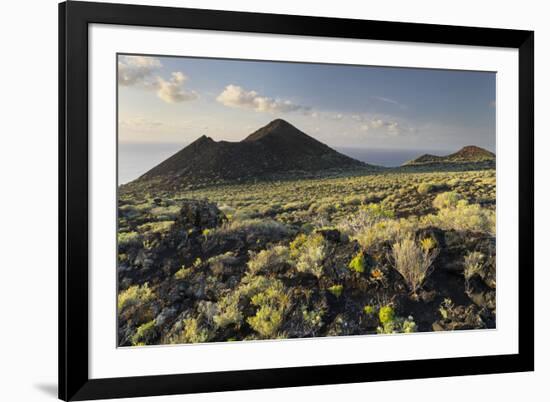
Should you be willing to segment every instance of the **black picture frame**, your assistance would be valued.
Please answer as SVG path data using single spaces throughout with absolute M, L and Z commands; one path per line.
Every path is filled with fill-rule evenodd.
M 59 398 L 65 400 L 82 400 L 283 387 L 482 374 L 529 371 L 534 370 L 534 49 L 534 32 L 515 30 L 298 16 L 132 5 L 111 4 L 72 1 L 59 4 Z M 381 40 L 514 48 L 519 50 L 519 234 L 519 259 L 518 263 L 519 287 L 519 342 L 517 354 L 321 366 L 98 379 L 89 379 L 88 322 L 88 82 L 88 26 L 93 23 L 155 27 L 186 28 L 207 30 Z

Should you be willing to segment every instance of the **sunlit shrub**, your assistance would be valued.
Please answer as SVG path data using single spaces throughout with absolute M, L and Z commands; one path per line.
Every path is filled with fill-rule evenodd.
M 322 277 L 323 271 L 322 263 L 326 254 L 326 242 L 322 235 L 318 233 L 315 233 L 308 236 L 296 238 L 291 244 L 291 255 L 295 256 L 296 265 L 296 269 L 300 272 L 310 273 L 314 275 L 318 278 Z
M 243 316 L 239 308 L 238 304 L 240 296 L 238 292 L 234 292 L 221 299 L 218 303 L 218 312 L 213 318 L 214 323 L 219 327 L 224 328 L 230 325 L 237 325 L 241 323 L 243 319 Z
M 135 246 L 140 244 L 141 242 L 141 237 L 139 233 L 134 231 L 130 232 L 120 232 L 117 234 L 117 238 L 119 247 Z
M 416 324 L 411 316 L 407 318 L 398 317 L 395 312 L 392 306 L 386 305 L 388 306 L 382 306 L 379 311 L 379 320 L 381 325 L 377 328 L 377 332 L 381 334 L 408 333 L 416 332 L 417 328 Z
M 459 231 L 472 231 L 489 233 L 495 235 L 495 230 L 496 216 L 494 210 L 485 209 L 477 204 L 470 204 L 465 200 L 459 200 L 455 207 L 445 208 L 440 209 L 437 215 L 429 215 L 422 217 L 421 222 L 425 225 L 437 226 L 443 229 L 453 229 Z
M 135 346 L 140 346 L 145 345 L 151 343 L 153 339 L 157 334 L 155 326 L 155 320 L 150 321 L 145 323 L 139 326 L 134 334 L 131 339 L 132 345 Z
M 382 324 L 386 324 L 394 320 L 395 316 L 395 312 L 392 306 L 384 306 L 380 308 L 379 313 L 379 319 Z
M 117 304 L 119 311 L 123 309 L 128 306 L 144 303 L 150 301 L 154 295 L 151 289 L 149 288 L 147 282 L 141 286 L 137 285 L 131 286 L 123 291 L 119 292 Z
M 343 291 L 343 285 L 339 284 L 331 286 L 327 289 L 328 291 L 338 298 L 340 297 Z
M 238 287 L 235 290 L 221 298 L 217 305 L 217 314 L 214 315 L 213 320 L 215 324 L 222 328 L 231 325 L 240 326 L 244 318 L 239 306 L 240 302 L 250 301 L 253 296 L 264 291 L 271 286 L 276 286 L 278 280 L 259 275 L 253 275 L 249 272 L 242 280 Z
M 169 206 L 161 206 L 152 208 L 149 212 L 149 213 L 153 215 L 159 220 L 173 220 L 176 218 L 180 211 L 180 206 L 176 205 L 173 205 Z
M 433 206 L 438 209 L 448 208 L 452 208 L 456 207 L 458 203 L 463 197 L 459 194 L 455 192 L 451 191 L 449 192 L 445 192 L 437 195 L 433 202 Z
M 269 249 L 261 251 L 255 254 L 252 254 L 247 264 L 248 268 L 251 273 L 256 273 L 260 271 L 269 271 L 275 268 L 281 267 L 289 261 L 290 257 L 290 253 L 288 248 L 284 246 L 276 246 Z
M 484 255 L 479 252 L 475 251 L 467 254 L 464 259 L 464 275 L 466 279 L 470 279 L 475 275 L 480 273 L 483 269 Z
M 364 250 L 368 250 L 372 246 L 380 242 L 389 241 L 393 242 L 402 237 L 413 234 L 418 227 L 418 220 L 412 216 L 407 219 L 388 219 L 377 222 L 371 226 L 366 227 L 351 237 L 358 241 Z
M 139 226 L 138 228 L 141 232 L 162 233 L 166 232 L 170 230 L 174 223 L 174 221 L 158 221 L 154 222 L 150 222 Z
M 245 233 L 251 235 L 261 235 L 273 237 L 284 237 L 290 234 L 291 229 L 282 223 L 272 220 L 250 219 L 243 220 L 235 220 L 225 223 L 221 228 L 214 230 L 211 236 L 226 236 L 236 232 Z
M 437 242 L 431 237 L 427 237 L 420 240 L 420 244 L 424 252 L 428 252 L 435 248 L 437 246 Z
M 350 236 L 354 236 L 369 230 L 377 223 L 388 220 L 394 217 L 393 211 L 385 208 L 379 204 L 369 204 L 359 208 L 359 210 L 354 214 L 350 216 L 344 221 L 339 224 L 339 229 Z
M 416 295 L 416 293 L 424 281 L 427 275 L 433 261 L 437 255 L 437 250 L 426 250 L 419 246 L 417 244 L 412 236 L 408 236 L 393 244 L 392 253 L 395 268 L 406 281 L 413 295 Z
M 229 251 L 229 252 L 212 257 L 208 259 L 208 263 L 215 274 L 221 274 L 223 271 L 225 266 L 228 265 L 235 264 L 238 260 L 233 252 Z
M 264 337 L 268 338 L 275 335 L 283 321 L 284 314 L 289 302 L 289 298 L 284 287 L 280 281 L 276 281 L 265 290 L 255 295 L 251 298 L 251 303 L 259 308 L 255 315 L 247 319 L 248 324 L 257 332 Z
M 350 262 L 348 266 L 350 269 L 358 273 L 363 273 L 365 270 L 366 266 L 366 262 L 365 257 L 363 252 L 360 252 L 354 256 Z
M 417 190 L 419 194 L 427 194 L 436 190 L 437 188 L 437 186 L 435 184 L 431 183 L 423 183 L 418 186 Z
M 179 270 L 174 273 L 174 278 L 180 280 L 184 279 L 189 276 L 192 271 L 192 268 L 187 268 L 184 266 L 182 266 Z
M 170 343 L 178 344 L 181 343 L 203 343 L 209 340 L 211 335 L 209 330 L 206 328 L 201 328 L 196 318 L 188 318 L 183 321 L 183 327 L 182 331 L 178 334 L 171 338 Z

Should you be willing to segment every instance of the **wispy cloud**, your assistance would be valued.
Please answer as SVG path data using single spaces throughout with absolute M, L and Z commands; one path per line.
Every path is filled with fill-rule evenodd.
M 118 83 L 122 86 L 138 86 L 146 90 L 154 91 L 159 98 L 167 103 L 177 103 L 197 99 L 198 95 L 195 91 L 187 90 L 184 85 L 188 78 L 184 73 L 180 71 L 172 72 L 169 81 L 162 78 L 158 73 L 162 66 L 161 62 L 157 58 L 142 56 L 120 56 L 118 63 Z
M 259 112 L 276 113 L 284 113 L 300 111 L 303 112 L 310 112 L 311 108 L 307 106 L 296 104 L 289 100 L 277 99 L 261 95 L 257 92 L 253 90 L 248 90 L 236 85 L 231 84 L 226 86 L 224 90 L 217 96 L 216 100 L 220 103 L 228 107 L 248 109 Z
M 121 128 L 127 128 L 135 130 L 153 130 L 163 126 L 164 124 L 163 122 L 156 120 L 140 117 L 131 117 L 129 118 L 124 118 L 120 119 L 119 123 Z
M 396 100 L 390 98 L 379 96 L 371 96 L 371 98 L 379 101 L 382 102 L 396 106 L 403 109 L 406 109 L 407 107 L 406 105 L 401 103 Z

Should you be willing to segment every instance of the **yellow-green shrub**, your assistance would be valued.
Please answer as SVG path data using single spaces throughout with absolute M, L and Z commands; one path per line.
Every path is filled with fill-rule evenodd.
M 283 265 L 283 264 L 287 263 L 290 258 L 290 254 L 288 248 L 284 246 L 276 246 L 269 249 L 261 251 L 251 256 L 247 264 L 248 268 L 251 273 L 256 273 L 263 269 L 268 270 L 271 268 Z
M 301 234 L 290 244 L 290 255 L 294 257 L 296 264 L 296 269 L 300 272 L 305 272 L 313 274 L 318 278 L 322 277 L 323 271 L 322 261 L 324 260 L 326 253 L 326 242 L 323 236 L 319 233 L 315 233 L 307 236 Z
M 331 293 L 338 298 L 340 297 L 343 291 L 343 285 L 339 284 L 337 284 L 328 288 L 327 290 Z
M 363 252 L 360 252 L 354 256 L 350 262 L 348 266 L 350 269 L 358 273 L 363 273 L 365 270 L 366 264 L 365 257 Z
M 145 323 L 139 326 L 134 334 L 131 339 L 132 345 L 136 346 L 140 346 L 148 344 L 152 337 L 154 337 L 156 333 L 155 323 L 154 319 L 150 321 Z
M 463 197 L 459 194 L 453 191 L 445 192 L 437 195 L 433 202 L 433 206 L 438 209 L 448 208 L 452 208 L 456 207 L 458 203 Z
M 118 297 L 117 306 L 119 311 L 123 309 L 128 306 L 138 304 L 144 303 L 150 301 L 154 296 L 152 290 L 148 287 L 148 283 L 146 283 L 141 286 L 137 285 L 131 286 L 123 291 L 119 292 Z
M 118 244 L 119 246 L 123 246 L 138 245 L 141 241 L 141 237 L 139 233 L 134 231 L 130 232 L 119 232 L 117 235 Z
M 284 287 L 280 281 L 276 281 L 270 286 L 262 292 L 258 293 L 251 298 L 251 303 L 259 308 L 255 315 L 247 319 L 248 324 L 257 332 L 264 337 L 268 338 L 274 336 L 277 332 L 283 320 L 284 314 L 289 303 L 289 299 L 287 295 Z
M 437 186 L 435 184 L 431 183 L 422 183 L 418 186 L 417 190 L 419 194 L 427 194 L 436 190 L 437 188 Z
M 170 339 L 170 343 L 178 344 L 183 343 L 202 343 L 207 342 L 210 338 L 210 331 L 206 328 L 200 328 L 197 318 L 188 318 L 183 321 L 183 328 L 181 332 L 175 336 Z

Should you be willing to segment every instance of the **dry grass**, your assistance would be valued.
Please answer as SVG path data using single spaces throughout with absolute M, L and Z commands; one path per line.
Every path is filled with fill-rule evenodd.
M 437 249 L 427 249 L 419 246 L 412 236 L 408 236 L 393 244 L 392 250 L 392 254 L 396 270 L 400 273 L 407 283 L 412 294 L 415 295 L 423 283 L 428 274 L 433 261 L 437 255 Z

